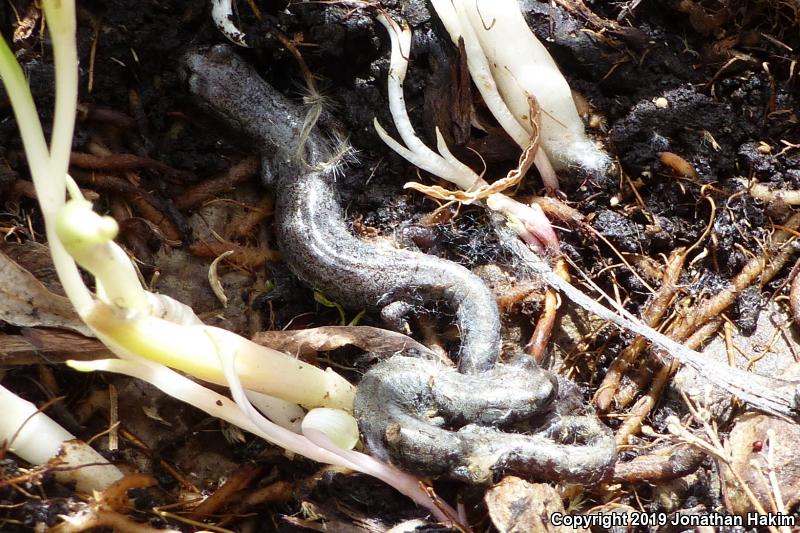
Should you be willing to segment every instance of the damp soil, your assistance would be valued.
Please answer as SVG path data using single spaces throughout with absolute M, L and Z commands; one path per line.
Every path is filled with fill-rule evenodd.
M 710 239 L 704 239 L 680 279 L 680 300 L 718 292 L 754 256 L 762 253 L 775 227 L 792 215 L 789 205 L 754 200 L 737 178 L 756 179 L 772 188 L 800 188 L 800 134 L 796 59 L 800 41 L 797 7 L 779 0 L 666 0 L 662 2 L 521 1 L 530 26 L 551 51 L 574 90 L 587 101 L 590 130 L 617 160 L 615 173 L 591 176 L 578 170 L 563 173 L 561 199 L 584 216 L 586 226 L 555 223 L 578 286 L 578 268 L 638 316 L 647 302 L 666 255 L 699 241 L 714 214 Z M 123 170 L 73 165 L 73 174 L 82 186 L 97 193 L 97 208 L 122 220 L 122 242 L 137 259 L 145 279 L 159 275 L 158 289 L 189 302 L 207 320 L 249 336 L 262 329 L 295 329 L 340 323 L 342 316 L 294 278 L 280 261 L 228 265 L 224 270 L 231 304 L 223 316 L 205 278 L 210 259 L 188 253 L 269 197 L 257 176 L 188 210 L 175 207 L 185 193 L 257 151 L 195 107 L 180 78 L 180 58 L 187 49 L 227 42 L 212 22 L 206 0 L 79 2 L 80 109 L 73 150 L 84 153 L 132 154 L 162 163 Z M 274 448 L 249 435 L 240 434 L 141 383 L 114 376 L 77 374 L 60 365 L 47 366 L 59 390 L 42 389 L 40 365 L 5 367 L 3 384 L 39 404 L 62 395 L 66 413 L 80 411 L 77 421 L 54 416 L 85 440 L 108 426 L 108 387 L 117 390 L 122 437 L 112 453 L 102 437 L 99 446 L 111 459 L 156 477 L 157 486 L 136 493 L 129 517 L 157 527 L 197 530 L 183 521 L 154 517 L 153 507 L 174 505 L 212 493 L 244 464 L 255 465 L 261 473 L 207 522 L 237 531 L 301 531 L 327 523 L 339 531 L 378 531 L 424 514 L 386 486 L 361 476 L 347 476 L 303 460 L 290 461 Z M 443 207 L 401 186 L 408 181 L 433 182 L 383 145 L 372 127 L 373 118 L 391 126 L 386 93 L 389 42 L 373 11 L 351 2 L 255 2 L 238 1 L 235 21 L 249 43 L 238 51 L 271 84 L 297 101 L 311 98 L 292 47 L 301 53 L 326 103 L 319 123 L 346 133 L 356 152 L 338 180 L 353 230 L 366 238 L 387 239 L 479 269 L 489 266 L 513 267 L 487 234 L 488 218 L 478 206 Z M 488 114 L 464 80 L 458 56 L 427 1 L 384 0 L 381 5 L 394 16 L 406 18 L 414 32 L 405 96 L 412 122 L 428 145 L 435 146 L 434 129 L 438 126 L 457 154 L 476 168 L 485 163 L 488 177 L 503 174 L 516 163 L 517 151 L 495 128 L 480 129 Z M 7 96 L 0 94 L 0 224 L 9 243 L 43 241 L 43 223 L 24 183 L 29 177 Z M 50 122 L 54 82 L 50 44 L 34 2 L 18 1 L 0 6 L 0 27 L 25 69 L 46 130 Z M 659 499 L 649 483 L 586 487 L 582 510 L 611 501 L 655 512 L 723 509 L 717 465 L 707 458 L 673 500 Z M 54 525 L 81 500 L 47 475 L 35 482 L 0 486 L 0 530 L 29 532 L 38 524 Z M 612 360 L 631 339 L 607 326 L 581 338 L 558 337 L 575 378 L 590 401 Z M 766 287 L 746 289 L 725 314 L 743 333 L 753 332 L 765 301 L 783 292 L 790 268 L 785 268 Z M 505 322 L 507 345 L 525 345 L 542 305 L 539 292 L 508 307 Z M 485 489 L 438 482 L 437 489 L 449 502 L 462 497 L 476 530 L 492 530 L 483 499 Z M 286 498 L 242 508 L 242 495 L 277 482 L 292 484 Z M 269 216 L 236 242 L 254 249 L 276 249 Z M 660 402 L 649 424 L 663 432 L 668 414 L 685 414 L 684 404 L 673 399 Z M 0 480 L 20 477 L 25 466 L 8 454 L 0 463 Z M 430 309 L 450 348 L 458 347 L 445 310 Z M 356 380 L 353 356 L 363 372 L 365 363 L 349 350 L 331 355 Z M 514 193 L 524 198 L 544 192 L 534 174 Z M 662 155 L 671 152 L 694 170 L 687 174 Z M 22 328 L 0 323 L 3 334 L 20 335 Z M 379 317 L 367 314 L 360 323 L 380 326 Z M 617 429 L 620 417 L 608 416 L 607 423 Z M 444 531 L 432 524 L 417 531 Z

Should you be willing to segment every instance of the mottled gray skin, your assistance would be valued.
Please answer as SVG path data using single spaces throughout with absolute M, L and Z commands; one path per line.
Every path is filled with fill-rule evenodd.
M 543 480 L 581 482 L 597 482 L 611 475 L 616 457 L 616 446 L 612 432 L 593 415 L 572 415 L 562 412 L 561 406 L 572 408 L 580 401 L 575 386 L 564 381 L 558 387 L 554 377 L 525 358 L 514 364 L 497 366 L 492 373 L 472 378 L 422 359 L 396 356 L 375 366 L 361 380 L 356 398 L 355 412 L 370 449 L 384 453 L 404 469 L 429 476 L 442 476 L 470 483 L 490 483 L 495 473 L 507 472 Z M 514 433 L 500 429 L 533 430 L 533 434 Z
M 380 248 L 368 244 L 349 233 L 338 197 L 334 173 L 319 165 L 326 160 L 326 141 L 316 130 L 311 132 L 305 147 L 306 165 L 294 157 L 304 118 L 304 112 L 271 87 L 227 46 L 221 45 L 206 51 L 189 52 L 184 61 L 190 91 L 204 108 L 253 140 L 264 155 L 267 177 L 276 195 L 275 222 L 278 244 L 290 269 L 302 280 L 331 299 L 353 309 L 367 308 L 382 313 L 389 324 L 396 327 L 402 317 L 413 305 L 424 301 L 443 300 L 453 309 L 461 335 L 459 369 L 468 374 L 492 369 L 501 349 L 499 312 L 493 295 L 483 282 L 463 266 L 439 258 L 405 250 Z
M 573 384 L 562 382 L 524 357 L 510 365 L 494 365 L 500 349 L 500 316 L 492 294 L 479 278 L 455 263 L 415 252 L 374 247 L 354 237 L 346 227 L 333 173 L 319 164 L 328 159 L 325 139 L 312 130 L 304 149 L 306 164 L 296 160 L 296 143 L 303 126 L 303 111 L 274 90 L 225 45 L 208 50 L 188 53 L 184 61 L 189 89 L 204 108 L 256 142 L 263 155 L 265 175 L 276 196 L 276 234 L 288 266 L 302 280 L 347 307 L 376 309 L 394 323 L 411 305 L 422 301 L 445 300 L 455 312 L 462 340 L 458 372 L 429 360 L 396 355 L 370 369 L 359 384 L 355 407 L 359 425 L 371 449 L 407 469 L 428 475 L 443 475 L 470 482 L 488 482 L 496 470 L 509 470 L 540 479 L 596 480 L 605 475 L 616 454 L 612 434 L 592 416 L 564 416 L 551 404 L 559 393 L 558 405 L 573 410 L 581 404 Z M 539 432 L 535 436 L 505 432 L 501 428 Z

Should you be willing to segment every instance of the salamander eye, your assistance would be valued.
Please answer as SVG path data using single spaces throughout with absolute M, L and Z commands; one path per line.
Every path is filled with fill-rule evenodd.
M 764 444 L 762 440 L 757 440 L 752 443 L 752 452 L 755 453 L 760 452 L 763 448 L 763 444 Z

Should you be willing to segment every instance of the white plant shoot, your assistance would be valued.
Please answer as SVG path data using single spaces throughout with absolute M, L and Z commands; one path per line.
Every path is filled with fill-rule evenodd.
M 467 46 L 469 70 L 476 85 L 483 95 L 489 84 L 495 84 L 503 101 L 518 124 L 509 126 L 506 117 L 499 116 L 488 100 L 487 103 L 500 124 L 519 143 L 517 128 L 522 127 L 530 136 L 529 97 L 534 96 L 542 110 L 540 134 L 541 145 L 556 171 L 574 167 L 593 172 L 606 172 L 609 168 L 611 159 L 586 133 L 584 124 L 579 115 L 569 86 L 549 52 L 528 27 L 516 0 L 432 0 L 432 4 L 455 44 L 463 37 L 466 43 L 477 37 L 478 46 Z M 486 66 L 490 71 L 490 83 L 486 71 Z M 469 56 L 480 53 L 484 58 Z

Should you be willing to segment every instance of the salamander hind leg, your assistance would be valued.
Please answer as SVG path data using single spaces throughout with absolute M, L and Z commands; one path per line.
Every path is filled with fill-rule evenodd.
M 396 300 L 382 307 L 380 313 L 384 325 L 389 329 L 406 334 L 410 334 L 411 332 L 407 317 L 415 310 L 415 306 L 406 301 Z

